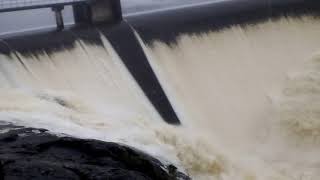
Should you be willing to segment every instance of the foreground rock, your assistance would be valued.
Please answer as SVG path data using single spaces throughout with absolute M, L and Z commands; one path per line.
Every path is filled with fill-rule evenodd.
M 165 166 L 155 159 L 146 154 L 122 145 L 94 140 L 85 140 L 68 137 L 58 137 L 47 132 L 47 130 L 20 127 L 9 125 L 0 125 L 0 179 L 9 180 L 31 179 L 34 180 L 53 180 L 57 179 L 62 180 L 66 179 L 71 180 L 96 180 L 100 179 L 117 180 L 142 180 L 146 179 L 159 180 L 189 179 L 187 176 L 177 171 L 174 166 Z

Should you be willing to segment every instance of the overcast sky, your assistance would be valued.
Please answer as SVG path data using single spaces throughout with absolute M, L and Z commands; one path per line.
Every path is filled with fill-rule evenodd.
M 55 24 L 54 15 L 49 9 L 40 9 L 36 10 L 22 11 L 16 12 L 4 13 L 0 13 L 0 35 L 19 31 L 24 31 L 29 30 L 42 28 L 56 25 Z M 196 3 L 206 1 L 211 1 L 209 0 L 121 0 L 124 14 L 129 13 L 139 12 L 147 10 L 159 9 L 164 8 L 178 6 L 192 3 Z M 72 17 L 72 12 L 70 7 L 66 7 L 64 11 L 63 11 L 65 23 L 72 23 L 73 15 Z M 1 5 L 1 1 L 4 2 L 5 0 L 0 0 Z

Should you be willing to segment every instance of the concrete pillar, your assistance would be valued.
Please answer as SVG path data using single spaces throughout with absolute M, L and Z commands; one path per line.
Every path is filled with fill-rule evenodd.
M 64 29 L 64 23 L 63 19 L 62 10 L 65 8 L 62 6 L 54 6 L 56 7 L 52 7 L 52 11 L 54 11 L 56 20 L 57 27 L 57 31 L 58 29 L 59 31 Z
M 73 6 L 74 15 L 75 23 L 78 24 L 95 24 L 110 23 L 114 23 L 118 22 L 122 20 L 122 16 L 121 5 L 120 0 L 90 0 L 87 2 L 82 4 L 78 4 Z

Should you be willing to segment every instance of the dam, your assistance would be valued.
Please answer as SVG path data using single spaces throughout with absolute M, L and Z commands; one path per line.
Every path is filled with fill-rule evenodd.
M 219 0 L 163 9 L 119 15 L 119 2 L 110 8 L 111 15 L 106 16 L 82 14 L 80 20 L 71 25 L 43 30 L 0 36 L 0 119 L 4 124 L 49 130 L 52 134 L 83 139 L 91 139 L 122 144 L 144 152 L 155 158 L 168 167 L 172 165 L 192 179 L 207 180 L 317 180 L 319 176 L 320 116 L 320 89 L 320 50 L 319 21 L 320 2 L 309 0 L 262 1 L 248 0 Z M 104 17 L 98 23 L 93 17 Z M 84 5 L 94 8 L 90 3 Z

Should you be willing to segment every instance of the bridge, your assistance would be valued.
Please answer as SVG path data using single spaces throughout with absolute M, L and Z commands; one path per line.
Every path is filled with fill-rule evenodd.
M 57 29 L 60 30 L 64 29 L 64 23 L 63 19 L 62 12 L 65 6 L 70 5 L 73 7 L 74 19 L 76 24 L 84 24 L 82 23 L 93 24 L 104 23 L 122 21 L 122 14 L 120 0 L 0 0 L 0 13 L 7 12 L 26 10 L 38 9 L 43 8 L 51 8 L 55 15 L 56 19 Z

